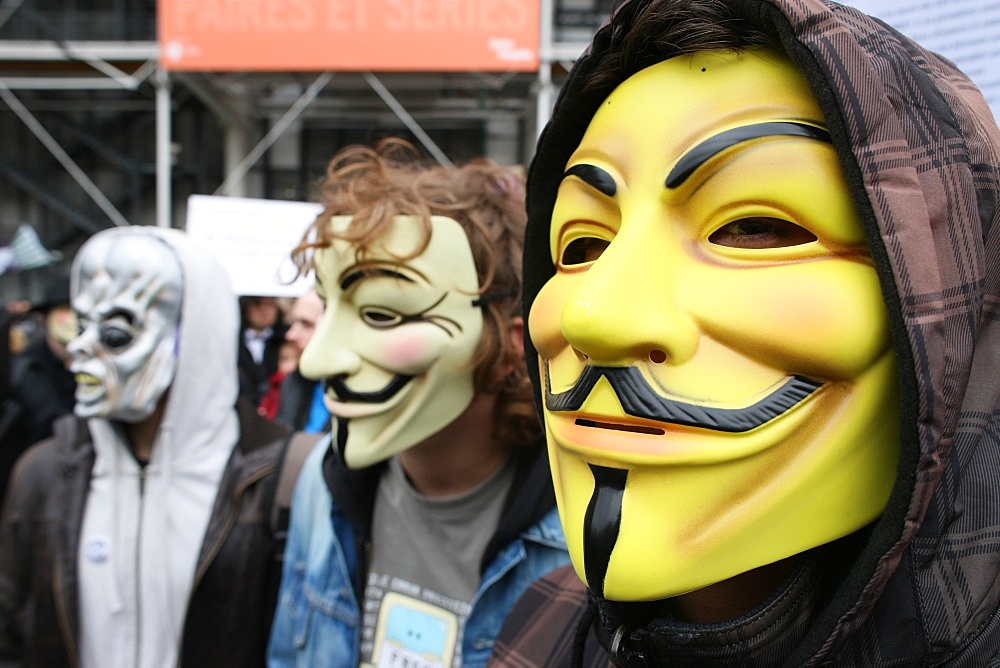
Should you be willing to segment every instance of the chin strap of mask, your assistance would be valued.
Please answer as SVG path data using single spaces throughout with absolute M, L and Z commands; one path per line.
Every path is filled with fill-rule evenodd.
M 477 298 L 472 300 L 471 304 L 475 307 L 483 307 L 491 302 L 500 300 L 515 296 L 517 293 L 517 289 L 513 287 L 504 290 L 484 293 Z
M 709 623 L 691 623 L 677 619 L 667 601 L 624 603 L 613 602 L 594 596 L 599 613 L 593 625 L 598 640 L 608 653 L 617 668 L 645 668 L 649 666 L 690 665 L 715 665 L 714 659 L 724 655 L 732 665 L 778 665 L 792 655 L 803 651 L 802 642 L 820 603 L 827 563 L 814 551 L 802 556 L 798 565 L 771 594 L 748 611 L 725 621 Z
M 648 661 L 654 654 L 651 643 L 653 636 L 648 628 L 626 621 L 621 614 L 621 604 L 611 603 L 597 596 L 592 592 L 588 592 L 588 596 L 592 626 L 598 641 L 609 654 L 612 664 L 618 668 L 639 668 L 651 665 Z
M 646 666 L 650 653 L 648 649 L 652 645 L 653 636 L 641 629 L 632 629 L 626 625 L 621 625 L 615 631 L 611 638 L 609 651 L 613 664 L 620 668 L 628 668 Z

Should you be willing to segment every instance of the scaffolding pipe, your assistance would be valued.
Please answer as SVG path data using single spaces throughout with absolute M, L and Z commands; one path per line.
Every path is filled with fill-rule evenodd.
M 128 222 L 90 178 L 83 171 L 52 136 L 20 101 L 4 84 L 0 81 L 0 97 L 49 151 L 71 176 L 101 209 L 116 226 L 129 226 Z
M 553 58 L 552 48 L 553 40 L 553 19 L 554 11 L 553 0 L 541 0 L 540 15 L 540 47 L 538 77 L 538 88 L 536 98 L 535 135 L 537 139 L 547 123 L 552 112 L 554 89 L 551 73 Z
M 298 118 L 332 78 L 334 73 L 328 72 L 322 72 L 316 79 L 275 124 L 265 136 L 229 174 L 214 194 L 219 195 L 228 195 L 235 185 L 243 179 L 249 170 L 285 131 Z
M 172 158 L 171 135 L 172 131 L 171 84 L 169 76 L 165 70 L 158 68 L 154 76 L 156 109 L 156 207 L 155 222 L 158 227 L 172 227 Z
M 0 28 L 4 25 L 10 17 L 20 6 L 23 2 L 23 0 L 4 0 L 0 6 Z
M 363 74 L 365 80 L 373 90 L 417 138 L 440 164 L 446 167 L 452 167 L 453 163 L 420 126 L 377 77 L 370 71 Z

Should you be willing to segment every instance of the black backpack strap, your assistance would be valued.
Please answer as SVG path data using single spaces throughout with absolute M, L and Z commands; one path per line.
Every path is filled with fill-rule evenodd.
M 271 517 L 272 533 L 274 537 L 277 559 L 282 560 L 287 535 L 291 503 L 294 489 L 305 460 L 314 447 L 325 434 L 319 433 L 294 432 L 287 438 L 279 471 Z

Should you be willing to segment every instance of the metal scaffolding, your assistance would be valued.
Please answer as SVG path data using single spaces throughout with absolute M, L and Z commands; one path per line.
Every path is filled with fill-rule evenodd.
M 0 246 L 24 223 L 37 228 L 44 243 L 72 256 L 74 246 L 101 227 L 135 223 L 182 227 L 184 203 L 190 194 L 209 193 L 278 199 L 305 199 L 336 146 L 382 133 L 406 132 L 432 156 L 444 164 L 479 153 L 506 164 L 527 163 L 563 76 L 610 7 L 610 0 L 540 0 L 540 67 L 534 73 L 210 72 L 168 72 L 159 65 L 154 0 L 1 0 L 0 5 L 0 130 L 8 139 L 8 150 L 0 156 Z

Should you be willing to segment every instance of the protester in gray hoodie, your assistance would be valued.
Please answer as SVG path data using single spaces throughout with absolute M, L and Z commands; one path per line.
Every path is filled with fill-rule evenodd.
M 180 231 L 131 226 L 98 232 L 81 247 L 72 267 L 72 304 L 80 320 L 80 335 L 68 345 L 78 385 L 75 414 L 56 422 L 55 436 L 25 452 L 14 469 L 0 527 L 0 656 L 39 666 L 117 667 L 262 665 L 276 591 L 280 552 L 271 524 L 271 511 L 285 431 L 256 416 L 252 406 L 237 410 L 237 302 L 222 266 Z

